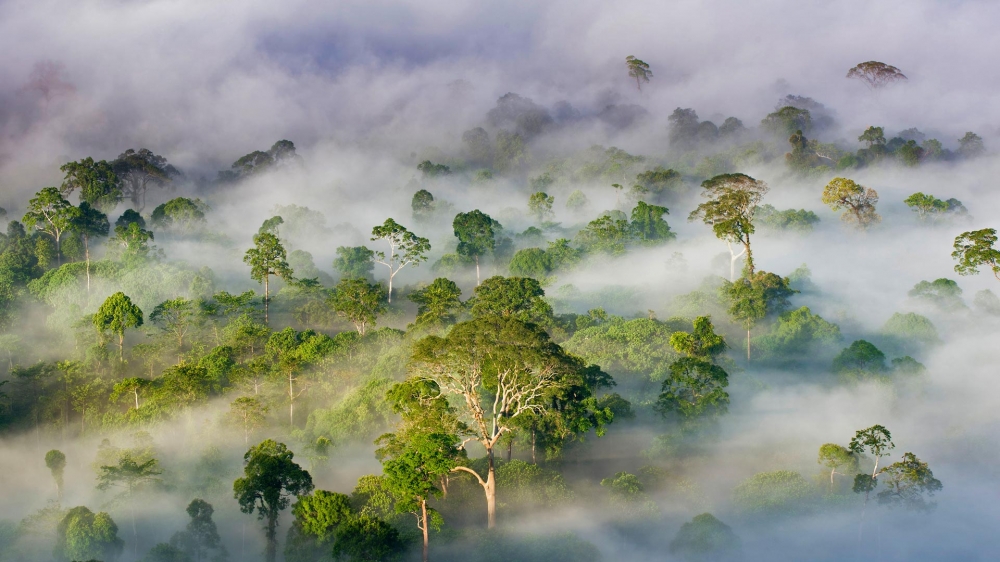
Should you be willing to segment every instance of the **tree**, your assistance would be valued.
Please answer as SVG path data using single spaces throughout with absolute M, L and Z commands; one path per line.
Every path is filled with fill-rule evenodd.
M 446 278 L 437 278 L 431 284 L 408 295 L 408 299 L 418 305 L 417 315 L 415 325 L 451 324 L 456 320 L 456 314 L 463 307 L 460 300 L 461 290 L 454 282 Z
M 857 473 L 859 466 L 859 461 L 858 456 L 849 449 L 840 445 L 829 443 L 825 443 L 819 449 L 818 458 L 817 462 L 822 465 L 830 469 L 830 492 L 832 493 L 836 475 L 848 476 Z M 837 468 L 845 471 L 843 472 L 838 472 Z
M 731 254 L 731 281 L 735 274 L 735 263 L 738 258 L 745 254 L 746 271 L 751 275 L 755 272 L 751 251 L 750 236 L 754 231 L 754 214 L 763 196 L 769 189 L 765 183 L 744 174 L 737 173 L 716 176 L 702 183 L 703 197 L 710 199 L 700 205 L 689 215 L 689 222 L 698 219 L 711 226 L 717 238 L 726 242 Z M 739 255 L 732 251 L 732 243 L 743 244 L 743 249 Z
M 293 273 L 287 262 L 287 256 L 286 251 L 276 235 L 268 232 L 261 232 L 253 236 L 254 247 L 247 250 L 243 261 L 251 267 L 251 278 L 263 284 L 265 289 L 264 301 L 265 309 L 265 323 L 268 323 L 269 297 L 269 277 L 275 275 L 286 280 L 290 279 Z
M 134 405 L 136 411 L 140 409 L 139 391 L 151 385 L 149 380 L 136 377 L 130 377 L 122 380 L 114 385 L 110 396 L 110 400 L 117 401 L 123 396 L 131 394 L 134 399 Z
M 886 489 L 877 494 L 877 498 L 880 504 L 892 506 L 901 506 L 914 510 L 930 510 L 934 504 L 925 501 L 924 494 L 932 496 L 943 488 L 942 483 L 934 477 L 926 462 L 922 462 L 911 451 L 903 454 L 903 459 L 884 468 L 881 473 Z
M 115 226 L 115 236 L 108 241 L 109 245 L 117 247 L 121 253 L 122 261 L 128 265 L 139 265 L 149 257 L 150 253 L 155 251 L 155 247 L 149 245 L 150 241 L 154 240 L 154 234 L 140 226 L 140 222 L 130 222 L 125 225 Z
M 728 346 L 724 337 L 715 333 L 710 316 L 699 316 L 693 322 L 693 328 L 691 333 L 679 331 L 674 333 L 670 336 L 669 343 L 674 350 L 688 357 L 710 361 L 714 361 L 717 356 L 725 351 Z
M 115 221 L 115 227 L 127 227 L 132 223 L 137 223 L 140 229 L 146 229 L 146 222 L 140 213 L 132 209 L 126 209 L 120 217 Z
M 741 550 L 741 541 L 728 525 L 723 523 L 709 513 L 704 513 L 693 518 L 691 522 L 684 523 L 669 546 L 670 553 L 686 561 L 697 562 L 712 560 L 724 560 L 738 557 Z
M 547 220 L 551 220 L 554 215 L 552 209 L 554 201 L 554 197 L 550 196 L 544 192 L 540 191 L 530 195 L 528 203 L 529 214 L 535 218 L 538 223 L 543 223 Z
M 486 451 L 487 475 L 485 479 L 469 467 L 457 466 L 452 470 L 470 473 L 483 488 L 487 503 L 488 527 L 493 528 L 496 523 L 496 484 L 494 454 L 501 437 L 516 430 L 518 418 L 530 414 L 542 415 L 556 405 L 544 398 L 548 392 L 568 383 L 573 376 L 579 377 L 580 362 L 570 357 L 537 326 L 508 317 L 490 316 L 456 324 L 445 337 L 428 336 L 415 343 L 410 375 L 417 381 L 432 383 L 441 395 L 455 395 L 456 416 L 468 423 L 468 438 L 479 442 Z
M 354 324 L 359 334 L 364 335 L 369 326 L 374 326 L 378 317 L 385 311 L 387 294 L 386 290 L 381 284 L 368 282 L 360 278 L 344 278 L 336 285 L 327 301 L 337 314 L 347 319 Z
M 228 554 L 222 542 L 216 525 L 212 518 L 214 511 L 213 506 L 204 500 L 196 498 L 191 501 L 185 510 L 191 519 L 186 526 L 186 530 L 176 533 L 171 539 L 171 545 L 183 552 L 189 557 L 192 562 L 202 562 L 208 560 L 209 554 L 213 553 L 212 562 L 222 562 L 228 558 Z
M 777 136 L 782 137 L 785 135 L 793 135 L 797 134 L 801 136 L 803 131 L 808 133 L 811 129 L 812 125 L 811 113 L 807 110 L 791 106 L 784 106 L 774 112 L 767 115 L 761 122 L 761 127 Z
M 160 481 L 156 477 L 162 473 L 157 468 L 158 462 L 154 457 L 141 462 L 130 453 L 126 452 L 119 457 L 118 464 L 110 466 L 100 466 L 97 489 L 104 491 L 111 487 L 121 487 L 126 500 L 129 504 L 133 531 L 133 557 L 136 557 L 138 542 L 135 520 L 134 492 L 143 486 Z
M 858 140 L 866 143 L 869 149 L 878 146 L 883 146 L 886 144 L 886 140 L 883 127 L 869 126 L 858 138 Z
M 341 246 L 336 249 L 337 256 L 333 262 L 333 268 L 340 273 L 342 278 L 359 278 L 364 279 L 370 282 L 375 281 L 372 273 L 374 263 L 375 253 L 371 250 L 364 246 L 352 247 L 345 247 Z
M 60 188 L 61 193 L 68 195 L 76 189 L 80 190 L 80 201 L 85 202 L 105 213 L 112 211 L 122 199 L 122 192 L 119 186 L 119 180 L 111 164 L 105 161 L 95 161 L 90 156 L 78 162 L 71 162 L 61 166 L 60 170 L 65 173 L 65 178 Z
M 435 164 L 428 160 L 426 160 L 417 165 L 417 169 L 421 172 L 424 179 L 431 179 L 443 176 L 450 175 L 451 171 L 449 166 L 441 164 Z
M 669 210 L 665 207 L 647 204 L 640 200 L 631 212 L 631 220 L 630 227 L 632 238 L 638 242 L 650 245 L 663 243 L 676 238 L 666 221 L 662 218 L 664 214 L 669 214 Z
M 958 153 L 966 158 L 974 158 L 982 155 L 985 151 L 985 149 L 982 138 L 978 135 L 972 132 L 966 132 L 964 136 L 958 140 L 959 144 Z
M 422 532 L 423 546 L 423 561 L 428 562 L 429 529 L 434 523 L 436 513 L 428 509 L 427 502 L 431 497 L 440 497 L 442 493 L 437 484 L 452 471 L 461 458 L 459 451 L 460 440 L 454 434 L 440 433 L 415 433 L 410 435 L 386 434 L 376 442 L 382 446 L 376 451 L 376 455 L 382 463 L 388 489 L 396 499 L 394 507 L 397 513 L 412 513 L 416 518 L 417 529 Z
M 962 276 L 977 274 L 980 266 L 986 266 L 993 272 L 995 277 L 1000 281 L 1000 250 L 995 247 L 998 237 L 995 229 L 984 229 L 975 231 L 964 232 L 955 239 L 952 257 L 959 263 L 953 268 Z
M 493 276 L 474 289 L 474 295 L 467 304 L 474 317 L 497 316 L 507 318 L 514 318 L 522 322 L 532 322 L 544 325 L 552 321 L 552 307 L 544 300 L 544 291 L 537 280 L 529 277 L 511 277 Z
M 433 195 L 425 189 L 421 189 L 414 193 L 411 203 L 412 215 L 417 222 L 425 222 L 431 219 L 435 211 L 435 203 Z
M 726 413 L 730 395 L 723 389 L 728 386 L 728 375 L 724 369 L 704 359 L 693 357 L 684 357 L 670 364 L 670 375 L 663 381 L 660 394 L 654 408 L 663 416 L 675 413 L 686 419 L 691 419 L 705 415 L 720 415 Z
M 751 331 L 756 322 L 762 319 L 771 313 L 781 313 L 788 305 L 788 298 L 797 291 L 790 288 L 788 279 L 769 272 L 761 271 L 749 276 L 745 275 L 734 282 L 724 282 L 721 293 L 729 302 L 728 313 L 735 320 L 742 322 L 747 331 L 747 359 L 750 360 L 751 350 Z
M 497 228 L 501 227 L 499 223 L 486 214 L 477 209 L 468 213 L 458 213 L 453 222 L 454 233 L 459 241 L 457 251 L 460 256 L 474 258 L 476 264 L 477 280 L 477 286 L 480 281 L 480 257 L 496 249 Z
M 353 561 L 376 562 L 393 559 L 404 550 L 405 544 L 396 529 L 381 519 L 367 515 L 360 515 L 346 521 L 338 527 L 333 548 L 333 556 L 338 559 L 346 557 Z
M 40 191 L 29 201 L 27 211 L 22 220 L 24 225 L 29 228 L 34 228 L 38 231 L 49 235 L 55 241 L 57 262 L 61 265 L 61 241 L 64 234 L 72 229 L 79 213 L 78 209 L 70 204 L 55 187 L 46 187 Z
M 856 432 L 848 447 L 854 455 L 861 455 L 868 453 L 874 457 L 874 466 L 871 476 L 864 474 L 858 474 L 855 479 L 854 488 L 855 493 L 865 492 L 865 504 L 867 502 L 870 491 L 875 487 L 879 473 L 879 463 L 882 457 L 887 455 L 895 446 L 892 441 L 890 432 L 884 426 L 878 425 L 873 426 Z
M 832 369 L 838 375 L 860 380 L 881 374 L 887 370 L 884 353 L 871 343 L 864 340 L 857 340 L 838 354 L 833 360 Z
M 383 224 L 373 228 L 371 240 L 384 240 L 389 244 L 390 250 L 388 256 L 383 252 L 374 252 L 374 262 L 384 265 L 389 269 L 388 294 L 388 302 L 391 303 L 393 277 L 407 265 L 419 266 L 419 262 L 426 261 L 426 254 L 431 248 L 429 240 L 415 235 L 404 227 L 395 222 L 392 218 L 388 218 Z
M 153 211 L 150 218 L 154 227 L 179 231 L 188 231 L 200 229 L 206 225 L 205 213 L 208 209 L 207 205 L 199 199 L 193 199 L 178 197 L 157 206 Z
M 123 552 L 123 541 L 118 536 L 118 527 L 110 516 L 104 512 L 94 513 L 84 506 L 78 506 L 69 510 L 56 527 L 56 543 L 53 554 L 57 561 L 63 562 L 101 559 L 107 562 L 114 562 Z
M 47 452 L 45 456 L 45 464 L 50 471 L 57 487 L 57 499 L 61 502 L 63 495 L 63 477 L 66 464 L 66 459 L 65 454 L 58 450 L 54 449 Z
M 235 399 L 230 405 L 229 415 L 230 419 L 241 425 L 243 429 L 245 437 L 245 444 L 248 444 L 250 434 L 256 429 L 262 426 L 269 407 L 258 398 L 253 396 L 246 396 Z
M 93 324 L 101 334 L 108 331 L 118 336 L 120 362 L 124 362 L 123 351 L 125 331 L 129 328 L 137 328 L 143 325 L 143 313 L 139 307 L 132 303 L 131 299 L 123 293 L 119 291 L 108 297 L 93 316 Z
M 878 61 L 868 61 L 861 63 L 850 69 L 846 76 L 848 79 L 857 79 L 863 82 L 869 89 L 878 90 L 898 81 L 907 80 L 907 78 L 898 68 Z
M 931 195 L 927 195 L 921 192 L 917 192 L 909 196 L 903 201 L 913 212 L 917 213 L 920 220 L 926 220 L 948 210 L 948 204 L 945 202 Z
M 120 155 L 111 164 L 116 174 L 121 181 L 122 194 L 129 199 L 135 211 L 142 211 L 145 206 L 145 198 L 149 187 L 154 186 L 161 187 L 172 181 L 172 178 L 180 175 L 179 171 L 167 162 L 166 158 L 157 155 L 144 147 L 137 150 L 129 149 Z
M 150 321 L 175 339 L 179 357 L 183 349 L 185 337 L 193 327 L 198 316 L 195 302 L 183 297 L 179 297 L 162 302 L 157 305 L 149 316 Z
M 822 201 L 836 211 L 843 209 L 847 211 L 841 215 L 841 219 L 845 222 L 863 230 L 875 225 L 881 221 L 881 216 L 876 213 L 875 206 L 879 200 L 878 193 L 873 189 L 862 186 L 847 178 L 838 177 L 830 181 L 824 189 Z
M 589 202 L 585 194 L 579 190 L 574 190 L 568 197 L 566 201 L 566 208 L 575 213 L 581 212 L 588 206 Z
M 310 474 L 293 461 L 293 454 L 284 444 L 268 439 L 249 449 L 244 456 L 244 476 L 236 479 L 233 486 L 234 497 L 238 500 L 242 513 L 252 514 L 256 510 L 261 521 L 266 519 L 265 530 L 267 544 L 265 552 L 265 562 L 274 562 L 277 554 L 277 533 L 278 517 L 281 511 L 288 507 L 290 496 L 299 496 L 310 492 L 314 488 Z
M 284 552 L 286 562 L 311 562 L 320 558 L 329 556 L 336 532 L 341 525 L 357 514 L 348 495 L 322 490 L 317 490 L 313 493 L 299 496 L 292 508 L 294 520 L 287 534 Z
M 86 267 L 87 288 L 88 294 L 90 291 L 90 263 L 89 242 L 91 237 L 108 235 L 110 228 L 109 220 L 106 214 L 95 208 L 86 202 L 81 202 L 77 213 L 73 222 L 72 228 L 82 237 L 84 244 Z
M 641 91 L 641 83 L 644 82 L 648 83 L 651 76 L 652 78 L 652 72 L 649 65 L 643 61 L 630 55 L 626 57 L 626 66 L 628 71 L 628 75 L 636 80 L 637 89 Z

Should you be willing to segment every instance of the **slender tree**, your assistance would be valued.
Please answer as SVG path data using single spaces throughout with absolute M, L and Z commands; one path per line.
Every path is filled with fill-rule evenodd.
M 849 449 L 840 445 L 831 443 L 828 443 L 821 446 L 819 450 L 817 462 L 825 467 L 830 469 L 830 492 L 832 493 L 835 482 L 834 478 L 837 474 L 844 476 L 857 473 L 859 461 L 858 456 Z M 838 472 L 838 469 L 844 470 L 846 472 Z
M 151 458 L 141 463 L 129 453 L 123 453 L 119 459 L 117 465 L 107 466 L 100 466 L 97 489 L 104 490 L 113 487 L 123 488 L 123 493 L 130 507 L 131 520 L 133 532 L 133 557 L 137 558 L 138 541 L 135 520 L 134 492 L 139 488 L 158 481 L 157 476 L 161 474 L 157 468 L 158 460 Z
M 247 250 L 243 261 L 251 267 L 251 278 L 264 285 L 265 325 L 268 321 L 269 303 L 269 282 L 270 276 L 274 275 L 287 280 L 291 278 L 293 273 L 287 262 L 286 250 L 279 240 L 277 236 L 269 232 L 261 232 L 253 237 L 254 247 Z
M 480 257 L 493 251 L 496 247 L 496 240 L 499 223 L 486 214 L 478 210 L 457 214 L 453 222 L 454 233 L 459 241 L 457 251 L 460 255 L 473 258 L 476 264 L 477 286 L 480 281 Z
M 265 529 L 267 544 L 265 552 L 265 562 L 275 562 L 277 553 L 277 536 L 278 516 L 290 503 L 290 496 L 298 496 L 311 492 L 314 487 L 310 474 L 293 461 L 293 454 L 284 444 L 268 439 L 249 449 L 244 457 L 244 476 L 236 479 L 233 486 L 234 496 L 237 500 L 243 513 L 251 514 L 256 511 L 260 520 L 266 520 Z
M 644 82 L 648 83 L 651 76 L 652 78 L 652 72 L 649 65 L 643 61 L 631 55 L 626 57 L 626 66 L 628 71 L 628 75 L 636 80 L 637 89 L 641 91 L 641 83 Z
M 80 203 L 73 225 L 73 229 L 80 235 L 84 243 L 86 268 L 87 290 L 89 295 L 91 285 L 90 266 L 91 262 L 89 248 L 90 237 L 101 237 L 108 236 L 110 228 L 109 220 L 106 214 L 95 208 L 85 201 Z
M 426 254 L 431 248 L 430 242 L 425 238 L 418 237 L 404 227 L 395 222 L 392 218 L 388 218 L 383 224 L 373 227 L 371 241 L 382 240 L 389 244 L 389 254 L 379 251 L 374 253 L 374 261 L 387 267 L 389 271 L 388 290 L 388 302 L 391 304 L 393 278 L 401 269 L 411 264 L 415 267 L 427 259 Z
M 216 525 L 212 518 L 214 511 L 213 506 L 204 500 L 196 498 L 191 501 L 185 510 L 191 519 L 186 526 L 185 530 L 177 533 L 171 538 L 171 545 L 187 555 L 192 562 L 203 562 L 209 559 L 209 554 L 213 553 L 212 562 L 221 562 L 228 559 L 228 554 L 222 542 Z
M 709 200 L 701 204 L 689 215 L 689 221 L 700 220 L 711 227 L 717 238 L 726 242 L 731 254 L 731 282 L 735 277 L 735 261 L 745 254 L 745 268 L 749 275 L 754 274 L 754 264 L 751 249 L 750 235 L 754 233 L 754 215 L 762 198 L 769 190 L 768 186 L 763 182 L 741 173 L 717 175 L 702 183 L 703 196 Z M 734 253 L 732 243 L 742 244 L 743 250 L 738 254 Z
M 248 445 L 249 441 L 249 436 L 258 428 L 262 426 L 269 408 L 257 396 L 246 396 L 235 399 L 230 405 L 229 418 L 242 427 L 245 438 L 245 444 Z
M 853 489 L 855 493 L 865 492 L 865 497 L 861 521 L 859 528 L 859 541 L 862 533 L 864 517 L 864 508 L 866 507 L 870 492 L 876 487 L 880 460 L 895 448 L 890 432 L 884 426 L 874 425 L 870 427 L 856 432 L 848 447 L 853 454 L 858 456 L 868 453 L 874 457 L 874 465 L 871 475 L 863 474 L 856 474 Z
M 45 456 L 45 464 L 50 471 L 57 487 L 57 498 L 60 503 L 63 497 L 64 471 L 66 464 L 66 459 L 65 454 L 58 450 L 54 449 L 47 452 Z
M 379 315 L 385 312 L 387 291 L 381 284 L 368 282 L 361 278 L 344 278 L 336 286 L 328 299 L 328 303 L 338 315 L 344 317 L 354 324 L 359 334 L 364 335 L 369 326 L 374 326 Z

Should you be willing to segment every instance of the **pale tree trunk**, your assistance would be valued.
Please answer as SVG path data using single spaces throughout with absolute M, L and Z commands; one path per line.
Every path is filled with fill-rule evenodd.
M 264 302 L 265 308 L 265 325 L 268 325 L 269 321 L 268 319 L 269 309 L 269 276 L 265 274 L 264 278 L 265 292 Z
M 493 529 L 496 525 L 496 504 L 495 497 L 496 485 L 494 461 L 494 452 L 492 444 L 487 446 L 488 470 L 487 479 L 484 481 L 482 477 L 476 472 L 468 467 L 460 466 L 453 468 L 451 472 L 466 472 L 472 474 L 483 488 L 487 503 L 488 528 Z
M 293 382 L 294 380 L 292 373 L 289 373 L 289 386 L 290 408 L 290 427 L 294 430 L 294 399 L 295 399 Z
M 476 264 L 477 282 L 477 286 L 481 285 L 480 284 L 480 270 L 479 257 L 477 254 L 475 257 Z
M 727 241 L 727 246 L 729 249 L 731 255 L 730 278 L 731 282 L 735 281 L 735 264 L 738 259 L 744 255 L 745 251 L 745 247 L 738 255 L 733 251 L 731 243 Z
M 137 411 L 139 408 L 139 403 L 138 392 L 137 388 L 134 389 L 135 401 L 135 407 Z
M 429 541 L 427 512 L 426 499 L 421 499 L 421 514 L 422 524 L 421 528 L 423 539 L 422 558 L 423 562 L 428 562 L 429 558 Z
M 750 327 L 748 327 L 747 332 L 747 359 L 749 363 L 751 356 L 751 331 Z
M 537 464 L 536 459 L 536 435 L 534 427 L 531 433 L 531 449 L 532 465 Z
M 89 243 L 89 237 L 85 233 L 83 237 L 85 246 L 86 275 L 87 283 L 87 291 L 89 295 L 91 289 L 90 268 Z

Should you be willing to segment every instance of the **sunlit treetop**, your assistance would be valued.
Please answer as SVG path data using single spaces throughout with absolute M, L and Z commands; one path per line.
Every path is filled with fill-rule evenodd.
M 896 82 L 909 79 L 899 69 L 891 65 L 876 61 L 868 61 L 859 64 L 849 70 L 846 77 L 860 80 L 864 83 L 871 89 L 877 90 Z

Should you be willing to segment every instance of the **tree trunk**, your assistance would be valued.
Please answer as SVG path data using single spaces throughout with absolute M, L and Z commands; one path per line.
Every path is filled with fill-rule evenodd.
M 269 301 L 269 277 L 265 274 L 264 278 L 265 292 L 264 300 L 265 310 L 265 325 L 268 325 Z
M 138 393 L 137 388 L 134 388 L 135 402 L 135 407 L 137 411 L 139 408 L 139 404 Z
M 123 351 L 124 333 L 124 329 L 119 335 L 120 360 L 120 363 L 123 363 Z
M 506 461 L 509 462 L 512 460 L 512 448 L 513 438 L 512 438 L 508 441 L 507 448 L 506 457 Z
M 536 459 L 536 433 L 533 427 L 531 434 L 531 452 L 532 464 L 537 464 Z
M 60 239 L 61 237 L 57 235 L 55 238 L 57 254 L 57 266 L 61 266 L 61 241 Z
M 422 554 L 422 558 L 423 562 L 428 562 L 429 558 L 428 552 L 429 548 L 429 538 L 428 527 L 429 529 L 427 514 L 426 499 L 421 500 L 422 522 L 423 545 Z
M 277 546 L 276 532 L 277 522 L 277 512 L 273 512 L 268 514 L 268 521 L 266 529 L 266 537 L 265 562 L 276 562 Z
M 748 326 L 747 333 L 747 359 L 749 363 L 751 356 L 751 330 Z
M 87 283 L 87 291 L 89 295 L 91 289 L 90 270 L 89 242 L 89 237 L 85 233 L 83 237 L 85 246 L 86 275 Z
M 391 304 L 392 292 L 392 286 L 394 274 L 390 266 L 390 275 L 388 281 L 388 287 L 387 302 Z
M 487 502 L 488 528 L 492 529 L 496 527 L 496 487 L 494 457 L 494 452 L 492 447 L 487 451 L 488 461 L 488 474 L 484 489 Z
M 477 282 L 477 286 L 481 285 L 480 284 L 480 272 L 479 257 L 477 254 L 475 257 L 476 264 Z
M 289 373 L 289 386 L 290 408 L 290 428 L 294 429 L 294 396 L 293 377 L 291 373 Z

